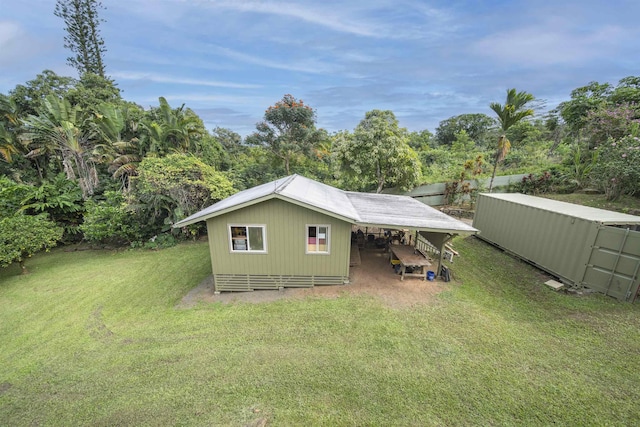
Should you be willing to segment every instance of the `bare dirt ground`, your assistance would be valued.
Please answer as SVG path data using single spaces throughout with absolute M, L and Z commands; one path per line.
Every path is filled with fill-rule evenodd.
M 384 304 L 392 308 L 403 308 L 430 303 L 434 300 L 434 296 L 448 288 L 451 284 L 440 281 L 427 281 L 414 277 L 408 277 L 401 281 L 401 277 L 395 274 L 389 262 L 387 254 L 378 249 L 363 249 L 361 253 L 361 264 L 350 268 L 350 285 L 322 286 L 300 289 L 290 288 L 279 291 L 227 292 L 215 295 L 213 291 L 213 280 L 211 276 L 187 294 L 178 305 L 179 308 L 188 308 L 200 303 L 265 303 L 278 300 L 289 299 L 301 299 L 309 297 L 336 298 L 345 295 L 365 295 L 380 299 Z

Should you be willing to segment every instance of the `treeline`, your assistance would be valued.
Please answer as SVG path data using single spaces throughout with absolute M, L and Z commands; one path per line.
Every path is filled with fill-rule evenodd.
M 605 192 L 610 199 L 637 192 L 640 179 L 640 152 L 639 133 L 640 77 L 627 77 L 614 86 L 595 82 L 572 91 L 570 100 L 539 117 L 534 114 L 532 95 L 509 89 L 504 104 L 490 104 L 496 118 L 481 114 L 463 114 L 441 121 L 434 134 L 429 131 L 409 132 L 401 126 L 392 111 L 370 110 L 353 130 L 331 133 L 316 127 L 316 111 L 304 102 L 288 94 L 266 109 L 263 120 L 257 124 L 255 132 L 245 138 L 226 128 L 207 130 L 198 115 L 184 105 L 172 108 L 164 98 L 159 98 L 159 106 L 147 109 L 123 99 L 114 81 L 88 71 L 77 80 L 48 71 L 0 96 L 0 264 L 6 266 L 58 241 L 68 244 L 83 241 L 98 244 L 156 247 L 174 244 L 176 240 L 196 237 L 204 231 L 202 225 L 179 230 L 170 227 L 177 221 L 236 192 L 295 172 L 347 190 L 378 191 L 391 187 L 407 190 L 421 183 L 451 181 L 454 197 L 469 190 L 463 181 L 474 176 L 488 176 L 497 169 L 505 173 L 532 173 L 520 190 L 532 192 L 569 191 L 590 186 Z

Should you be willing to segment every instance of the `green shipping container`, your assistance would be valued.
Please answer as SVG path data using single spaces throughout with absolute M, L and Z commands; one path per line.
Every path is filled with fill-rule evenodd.
M 576 288 L 587 287 L 625 301 L 633 301 L 637 298 L 640 282 L 640 217 L 537 197 L 514 193 L 510 194 L 479 194 L 473 226 L 480 230 L 479 237 L 514 254 L 559 278 L 565 285 Z

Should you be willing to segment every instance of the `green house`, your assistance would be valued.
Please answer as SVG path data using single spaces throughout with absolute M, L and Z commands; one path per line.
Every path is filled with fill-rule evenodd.
M 415 230 L 435 245 L 443 253 L 444 244 L 456 235 L 477 233 L 476 229 L 407 196 L 347 192 L 298 175 L 293 175 L 234 194 L 177 223 L 176 228 L 206 220 L 215 291 L 242 291 L 288 287 L 312 287 L 318 285 L 335 285 L 348 283 L 351 251 L 351 238 L 352 226 Z

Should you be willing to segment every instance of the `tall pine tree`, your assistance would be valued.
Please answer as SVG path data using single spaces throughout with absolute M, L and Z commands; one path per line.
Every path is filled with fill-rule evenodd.
M 64 47 L 70 49 L 75 55 L 67 58 L 67 63 L 77 69 L 81 76 L 86 73 L 92 73 L 105 78 L 104 64 L 102 60 L 102 55 L 106 50 L 99 31 L 99 24 L 105 20 L 99 18 L 98 9 L 105 9 L 101 2 L 96 0 L 57 0 L 54 13 L 65 21 L 67 34 L 64 38 L 65 43 Z

